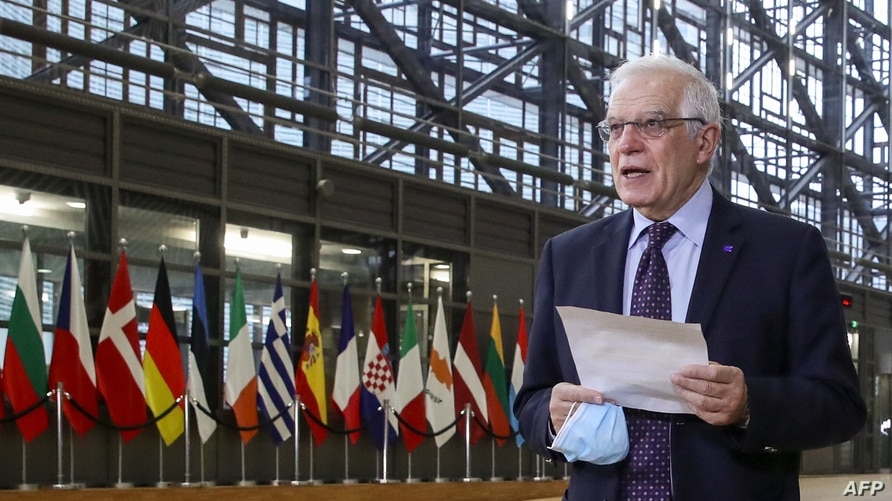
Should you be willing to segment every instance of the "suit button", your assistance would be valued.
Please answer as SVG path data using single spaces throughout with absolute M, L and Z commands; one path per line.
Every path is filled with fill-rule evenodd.
M 773 453 L 777 452 L 777 449 L 773 447 L 764 447 L 762 452 Z

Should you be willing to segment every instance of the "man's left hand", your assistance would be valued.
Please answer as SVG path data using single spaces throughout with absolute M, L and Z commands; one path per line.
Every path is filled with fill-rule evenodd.
M 679 395 L 686 401 L 688 406 L 694 414 L 710 424 L 721 426 L 740 423 L 745 420 L 747 409 L 747 389 L 742 370 L 733 366 L 728 366 L 710 362 L 710 365 L 685 365 L 676 373 L 671 375 L 670 379 Z

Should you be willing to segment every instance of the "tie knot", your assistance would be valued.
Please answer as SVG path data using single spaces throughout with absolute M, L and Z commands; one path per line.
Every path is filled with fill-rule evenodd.
M 661 250 L 664 245 L 678 229 L 667 221 L 663 221 L 650 225 L 647 229 L 649 240 L 648 247 L 659 249 Z

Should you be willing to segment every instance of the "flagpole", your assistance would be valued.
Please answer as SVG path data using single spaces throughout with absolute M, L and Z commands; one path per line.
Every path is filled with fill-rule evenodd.
M 544 474 L 544 458 L 538 455 L 535 455 L 536 465 L 536 476 L 532 479 L 535 481 L 548 481 L 553 479 L 553 478 Z
M 465 482 L 475 482 L 481 479 L 471 477 L 471 459 L 470 454 L 471 438 L 472 415 L 471 404 L 466 402 L 464 410 L 465 430 L 465 457 L 466 467 L 465 476 L 462 480 Z
M 62 381 L 57 381 L 55 392 L 56 407 L 57 455 L 57 482 L 53 486 L 54 489 L 64 489 L 63 457 L 64 453 L 63 448 L 62 411 L 63 385 Z
M 191 357 L 187 357 L 187 375 L 185 391 L 186 403 L 184 410 L 184 426 L 185 430 L 184 435 L 184 482 L 180 485 L 183 487 L 193 487 L 195 484 L 191 482 L 190 459 L 191 444 L 190 437 L 190 421 L 191 394 L 190 390 L 191 368 Z
M 314 479 L 314 438 L 311 432 L 309 436 L 310 445 L 309 458 L 309 478 L 308 483 L 311 485 L 317 485 L 323 483 Z
M 440 444 L 437 444 L 436 469 L 436 476 L 434 482 L 441 483 L 449 481 L 449 479 L 441 476 L 441 449 Z M 443 288 L 438 286 L 437 290 L 438 300 L 438 306 L 442 301 Z M 436 327 L 434 337 L 436 340 Z M 432 430 L 438 432 L 441 430 Z M 450 410 L 454 411 L 454 408 Z
M 35 484 L 31 484 L 27 483 L 27 444 L 23 435 L 22 438 L 22 483 L 18 485 L 18 490 L 35 490 L 39 487 Z M 23 225 L 21 228 L 25 244 L 28 244 L 28 233 L 30 229 L 28 225 Z M 41 325 L 37 325 L 38 330 Z M 24 254 L 24 248 L 22 253 Z M 24 261 L 24 256 L 23 257 L 23 263 Z
M 294 425 L 294 477 L 290 484 L 294 486 L 303 485 L 303 483 L 299 479 L 299 436 L 300 438 L 299 429 L 299 414 L 301 406 L 300 395 L 295 392 L 293 405 Z
M 275 462 L 274 475 L 275 473 L 274 480 L 270 482 L 272 486 L 278 486 L 283 485 L 280 479 L 280 452 L 279 447 L 277 444 L 275 447 Z
M 518 475 L 516 479 L 516 480 L 521 481 L 525 481 L 526 477 L 523 476 L 522 459 L 522 449 L 519 445 L 518 448 Z
M 357 479 L 349 477 L 349 434 L 344 434 L 344 459 L 345 457 L 344 465 L 345 477 L 342 481 L 343 484 L 355 484 L 359 481 Z
M 407 452 L 407 474 L 406 483 L 416 483 L 421 480 L 412 476 L 412 456 L 411 452 Z M 408 298 L 408 302 L 411 307 L 413 300 L 412 293 L 413 285 L 411 281 L 407 283 Z M 405 406 L 408 402 L 403 402 L 399 405 Z M 411 311 L 411 309 L 407 310 L 407 316 Z M 408 433 L 412 433 L 412 431 L 408 429 Z M 417 345 L 417 339 L 416 342 Z
M 19 490 L 29 491 L 38 489 L 38 484 L 28 483 L 27 480 L 27 444 L 23 436 L 22 441 L 22 483 L 18 487 Z
M 344 478 L 342 481 L 343 484 L 356 484 L 359 480 L 349 477 L 349 444 L 348 442 L 350 435 L 349 433 L 344 435 Z M 345 271 L 341 273 L 341 275 L 345 289 L 345 292 L 349 281 L 349 273 Z
M 241 479 L 238 483 L 239 487 L 240 486 L 248 487 L 256 485 L 255 481 L 246 479 L 245 451 L 245 444 L 244 440 L 240 440 L 241 448 Z
M 384 399 L 382 407 L 383 413 L 383 426 L 384 430 L 382 456 L 382 476 L 378 483 L 385 484 L 389 482 L 388 477 L 388 458 L 387 454 L 389 438 L 389 431 L 390 403 L 389 399 Z
M 75 489 L 80 489 L 85 487 L 84 483 L 76 483 L 74 480 L 74 473 L 75 469 L 74 464 L 75 457 L 74 450 L 74 428 L 69 424 L 70 429 L 69 434 L 69 468 L 70 484 L 70 488 Z
M 158 441 L 159 467 L 159 479 L 155 486 L 159 488 L 164 488 L 169 487 L 170 483 L 165 481 L 164 480 L 164 475 L 163 446 L 164 448 L 163 439 L 159 431 Z M 167 250 L 167 245 L 161 244 L 158 249 L 163 264 L 164 256 Z
M 496 482 L 504 480 L 503 477 L 497 477 L 496 474 L 496 438 L 492 436 L 490 441 L 491 445 L 491 476 L 489 480 L 493 482 Z M 493 310 L 495 310 L 497 303 L 498 298 L 495 294 L 492 296 L 493 304 Z
M 440 483 L 447 482 L 448 479 L 441 477 L 441 472 L 440 468 L 441 464 L 441 450 L 438 444 L 437 448 L 436 463 L 436 475 L 435 479 L 434 479 L 436 483 Z
M 123 482 L 122 478 L 123 446 L 123 440 L 119 431 L 118 436 L 118 481 L 115 485 L 116 488 L 132 488 L 133 484 L 129 482 Z

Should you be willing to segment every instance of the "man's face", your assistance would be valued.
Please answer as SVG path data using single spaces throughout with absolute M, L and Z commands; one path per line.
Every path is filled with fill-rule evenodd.
M 614 183 L 620 198 L 627 204 L 634 207 L 651 220 L 659 221 L 667 219 L 688 201 L 698 189 L 707 175 L 710 161 L 718 136 L 719 127 L 715 124 L 707 124 L 693 139 L 688 135 L 686 122 L 680 121 L 665 122 L 666 132 L 660 137 L 647 137 L 633 125 L 625 125 L 620 136 L 610 138 L 608 145 Z M 614 90 L 607 113 L 607 123 L 636 121 L 640 123 L 649 119 L 658 120 L 681 117 L 679 110 L 684 82 L 681 77 L 671 75 L 667 77 L 632 75 Z

